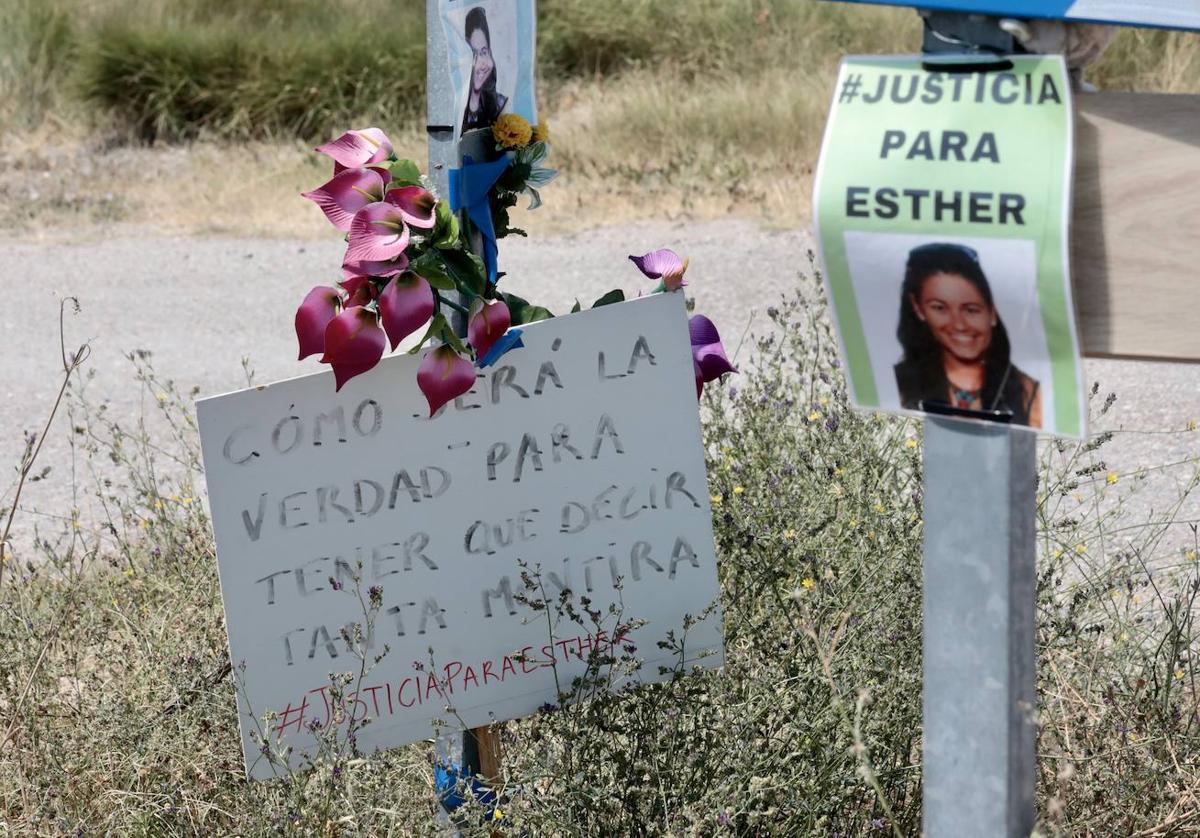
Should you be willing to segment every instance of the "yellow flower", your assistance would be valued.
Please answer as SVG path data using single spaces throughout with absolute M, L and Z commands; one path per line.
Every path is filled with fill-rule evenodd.
M 1082 555 L 1086 552 L 1086 544 L 1080 543 L 1076 545 L 1075 550 L 1077 554 Z
M 500 116 L 493 126 L 493 135 L 497 142 L 505 148 L 515 149 L 528 145 L 532 137 L 533 130 L 526 119 L 518 114 L 508 113 Z
M 532 128 L 532 142 L 548 142 L 550 139 L 550 132 L 546 121 L 542 120 Z
M 734 486 L 733 493 L 736 495 L 740 495 L 744 493 L 744 487 L 740 486 Z
M 916 449 L 918 446 L 917 440 L 909 438 L 905 442 L 905 448 L 911 450 Z
M 1197 420 L 1190 420 L 1187 424 L 1187 431 L 1196 431 L 1198 426 Z
M 829 400 L 827 396 L 823 396 L 818 399 L 819 404 L 824 407 L 829 405 Z
M 1181 669 L 1175 670 L 1175 678 L 1178 680 L 1183 680 L 1186 675 L 1185 671 Z
M 792 529 L 786 529 L 782 534 L 782 538 L 789 541 L 795 539 L 796 535 L 796 531 Z
M 801 582 L 802 587 L 806 589 L 812 589 L 815 585 L 815 580 L 811 577 L 805 577 Z
M 1113 485 L 1117 483 L 1119 479 L 1119 475 L 1114 471 L 1109 471 L 1106 477 L 1106 481 L 1108 485 Z
M 1053 552 L 1053 558 L 1059 558 L 1064 554 L 1062 548 L 1056 548 Z
M 1197 559 L 1197 550 L 1189 550 L 1186 554 L 1186 558 L 1191 561 L 1195 562 Z
M 813 422 L 817 422 L 822 418 L 822 414 L 818 410 L 813 410 L 808 416 L 808 421 Z
M 876 503 L 873 508 L 876 513 L 882 514 L 886 512 L 886 507 L 881 503 Z
M 714 494 L 710 497 L 710 501 L 712 505 L 719 505 L 723 500 L 723 495 L 719 493 Z

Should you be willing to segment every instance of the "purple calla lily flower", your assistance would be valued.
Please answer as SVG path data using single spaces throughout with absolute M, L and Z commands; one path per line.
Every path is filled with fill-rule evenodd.
M 335 161 L 335 172 L 340 171 L 340 167 L 348 169 L 361 167 L 386 161 L 392 155 L 393 145 L 380 128 L 370 128 L 347 131 L 335 140 L 316 148 L 317 151 L 330 157 Z
M 341 297 L 337 290 L 331 287 L 317 286 L 310 290 L 296 312 L 295 319 L 295 328 L 299 344 L 299 361 L 313 354 L 324 352 L 324 335 L 329 322 L 337 315 L 342 303 Z
M 703 384 L 716 379 L 727 372 L 736 372 L 736 369 L 728 359 L 717 329 L 710 319 L 703 315 L 693 315 L 689 320 L 689 329 L 698 399 L 702 391 Z
M 405 272 L 390 281 L 378 298 L 378 309 L 383 327 L 389 339 L 393 352 L 403 339 L 417 330 L 433 316 L 435 304 L 433 291 L 427 280 L 413 272 Z
M 357 261 L 386 261 L 395 259 L 404 252 L 409 242 L 409 230 L 400 208 L 388 202 L 375 202 L 365 206 L 355 214 L 350 227 L 346 260 Z
M 376 290 L 369 277 L 356 275 L 347 277 L 339 283 L 346 293 L 346 297 L 343 303 L 344 308 L 366 305 L 377 297 Z
M 653 279 L 662 279 L 661 290 L 674 291 L 687 284 L 683 277 L 690 262 L 669 249 L 659 249 L 640 256 L 631 255 L 628 257 L 646 277 Z
M 359 306 L 344 310 L 330 321 L 324 336 L 325 350 L 320 362 L 331 364 L 335 375 L 336 390 L 340 390 L 347 381 L 373 368 L 381 359 L 386 343 L 385 334 L 378 324 L 376 314 L 363 307 Z
M 420 186 L 406 186 L 393 189 L 388 191 L 384 200 L 389 203 L 399 208 L 403 220 L 409 225 L 423 229 L 430 229 L 434 227 L 436 222 L 436 199 L 432 193 Z
M 372 168 L 355 168 L 343 170 L 317 189 L 300 194 L 319 206 L 333 226 L 344 232 L 349 232 L 354 215 L 367 204 L 383 201 L 384 187 L 390 180 L 390 173 Z
M 431 417 L 446 403 L 470 390 L 475 381 L 475 371 L 471 362 L 461 357 L 447 344 L 434 349 L 427 354 L 418 369 L 417 382 L 429 405 Z
M 502 300 L 480 300 L 476 305 L 474 312 L 468 324 L 468 341 L 474 349 L 478 359 L 484 357 L 495 342 L 504 334 L 511 324 L 510 310 Z

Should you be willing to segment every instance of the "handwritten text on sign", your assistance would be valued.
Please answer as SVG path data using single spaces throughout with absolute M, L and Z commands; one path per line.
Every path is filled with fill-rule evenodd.
M 530 714 L 585 671 L 588 652 L 618 642 L 645 660 L 640 677 L 650 681 L 681 660 L 656 644 L 717 600 L 717 580 L 706 478 L 683 297 L 678 293 L 653 296 L 528 326 L 520 348 L 478 375 L 475 388 L 431 420 L 415 381 L 417 356 L 391 357 L 335 394 L 330 372 L 200 401 L 198 411 L 232 660 L 241 681 L 239 704 L 244 749 L 251 777 L 274 775 L 251 735 L 265 711 L 273 710 L 296 767 L 315 746 L 311 727 L 370 719 L 356 736 L 363 749 L 393 747 L 429 737 L 448 704 L 468 726 Z M 373 632 L 366 638 L 372 657 L 388 649 L 380 663 L 350 689 L 345 707 L 331 707 L 329 674 L 360 669 L 341 628 L 365 620 L 355 591 L 382 588 Z M 521 562 L 541 571 L 541 597 L 586 596 L 595 610 L 621 609 L 608 625 L 591 628 L 523 606 Z M 687 663 L 721 664 L 720 615 L 715 610 L 685 633 Z

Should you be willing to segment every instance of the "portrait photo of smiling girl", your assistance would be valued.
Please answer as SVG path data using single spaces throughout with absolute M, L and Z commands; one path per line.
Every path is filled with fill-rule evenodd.
M 455 90 L 456 114 L 453 127 L 456 139 L 468 131 L 490 128 L 502 113 L 517 113 L 532 124 L 537 122 L 533 81 L 535 30 L 535 11 L 531 0 L 442 0 L 442 20 L 448 47 L 451 80 Z
M 1057 398 L 1080 399 L 1083 395 L 1060 385 L 1078 378 L 1080 360 L 1075 346 L 1072 323 L 1047 313 L 1039 292 L 1039 244 L 1035 239 L 970 237 L 935 234 L 847 231 L 842 234 L 852 306 L 842 306 L 839 328 L 855 403 L 899 413 L 949 415 L 975 421 L 1000 422 L 1052 433 L 1062 433 Z
M 970 246 L 946 243 L 929 243 L 909 251 L 900 297 L 897 337 L 904 355 L 894 368 L 901 407 L 910 410 L 925 410 L 937 405 L 961 410 L 1004 414 L 1015 424 L 1038 428 L 1042 427 L 1042 396 L 1039 382 L 1012 364 L 1010 340 L 977 254 Z

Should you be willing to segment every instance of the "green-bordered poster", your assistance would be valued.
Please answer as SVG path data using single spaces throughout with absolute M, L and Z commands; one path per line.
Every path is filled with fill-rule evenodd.
M 952 413 L 1004 421 L 1063 436 L 1083 437 L 1086 413 L 1070 286 L 1068 244 L 1073 147 L 1070 87 L 1064 62 L 1058 56 L 1011 57 L 1011 67 L 979 73 L 924 69 L 920 57 L 854 57 L 842 63 L 818 169 L 814 198 L 817 239 L 851 389 L 857 407 L 887 411 Z

